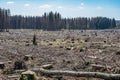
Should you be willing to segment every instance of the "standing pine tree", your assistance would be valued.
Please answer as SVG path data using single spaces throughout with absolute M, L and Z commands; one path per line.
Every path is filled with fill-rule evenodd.
M 111 27 L 114 28 L 116 27 L 116 22 L 114 18 L 111 20 Z

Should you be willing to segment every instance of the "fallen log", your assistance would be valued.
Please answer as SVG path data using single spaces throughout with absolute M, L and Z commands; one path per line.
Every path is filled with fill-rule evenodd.
M 53 70 L 47 70 L 42 67 L 41 69 L 40 67 L 40 73 L 44 75 L 49 75 L 53 76 L 51 75 L 60 76 L 67 76 L 80 77 L 88 77 L 99 78 L 107 80 L 120 80 L 120 74 L 110 74 L 98 72 L 81 72 L 71 71 L 67 71 Z

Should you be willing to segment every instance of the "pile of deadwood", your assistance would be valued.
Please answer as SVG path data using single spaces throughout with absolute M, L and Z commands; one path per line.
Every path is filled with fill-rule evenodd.
M 112 74 L 97 72 L 83 72 L 79 71 L 81 72 L 75 71 L 68 71 L 54 70 L 49 70 L 54 66 L 52 64 L 48 64 L 46 65 L 40 66 L 42 67 L 38 69 L 38 68 L 33 69 L 30 71 L 33 71 L 37 73 L 40 73 L 41 75 L 52 76 L 65 76 L 78 77 L 85 77 L 98 78 L 106 80 L 120 80 L 120 74 Z M 97 65 L 96 65 L 97 68 L 99 66 Z M 95 67 L 95 65 L 93 66 Z
M 52 64 L 46 64 L 48 65 L 44 65 L 39 68 L 35 68 L 30 70 L 33 71 L 37 73 L 40 73 L 41 75 L 56 76 L 65 76 L 80 77 L 89 77 L 98 78 L 106 80 L 120 80 L 120 74 L 113 74 L 109 73 L 95 72 L 85 72 L 79 71 L 81 72 L 75 71 L 68 71 L 54 70 L 49 70 L 54 67 L 53 66 Z M 99 69 L 100 68 L 101 69 L 106 67 L 99 65 L 95 65 L 95 64 L 91 66 L 95 69 Z M 16 62 L 15 65 L 18 65 L 14 68 L 17 69 L 19 68 L 17 67 L 22 67 L 23 65 L 22 62 Z M 4 64 L 2 63 L 0 63 L 0 68 L 3 69 L 4 68 Z M 32 56 L 27 56 L 29 55 L 25 56 L 25 60 L 30 60 L 28 59 Z M 20 66 L 21 64 L 22 66 Z M 108 68 L 110 68 L 109 66 Z M 23 70 L 22 72 L 24 72 Z

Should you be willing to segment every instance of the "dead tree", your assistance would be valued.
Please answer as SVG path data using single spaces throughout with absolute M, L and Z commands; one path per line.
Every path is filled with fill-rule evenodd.
M 44 75 L 49 75 L 53 76 L 51 75 L 62 76 L 60 75 L 64 76 L 68 76 L 79 77 L 87 77 L 100 78 L 106 80 L 120 80 L 120 74 L 110 74 L 98 72 L 79 72 L 71 71 L 67 71 L 53 70 L 46 70 L 45 67 L 43 68 L 44 67 L 40 68 L 40 73 Z M 48 64 L 47 68 L 49 66 Z M 50 64 L 50 66 L 51 66 L 51 65 Z
M 33 45 L 37 45 L 36 36 L 34 33 L 33 40 Z

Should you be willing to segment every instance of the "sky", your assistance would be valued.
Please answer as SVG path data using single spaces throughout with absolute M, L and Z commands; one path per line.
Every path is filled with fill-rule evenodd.
M 15 15 L 32 16 L 39 16 L 43 15 L 44 12 L 48 12 L 52 11 L 55 12 L 59 12 L 62 16 L 63 17 L 68 17 L 66 18 L 71 17 L 69 18 L 74 17 L 93 17 L 100 16 L 112 18 L 119 19 L 120 21 L 120 0 L 0 0 L 0 8 L 10 9 L 11 13 L 11 15 Z

